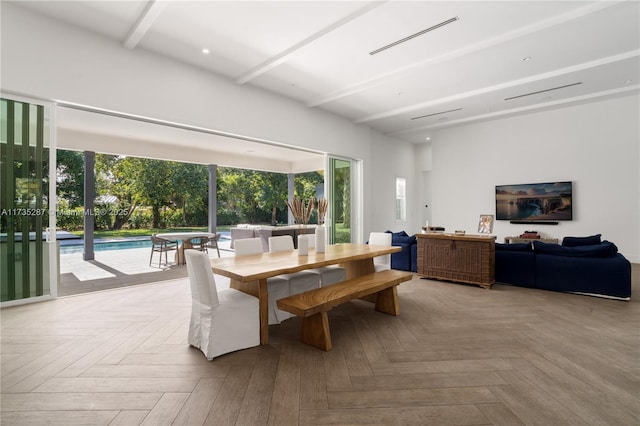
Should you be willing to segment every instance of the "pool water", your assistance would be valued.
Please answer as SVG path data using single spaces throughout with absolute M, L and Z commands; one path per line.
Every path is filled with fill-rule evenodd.
M 150 239 L 146 239 L 144 240 L 139 240 L 100 242 L 96 242 L 94 245 L 94 251 L 118 250 L 140 248 L 147 248 L 152 246 Z M 83 243 L 78 244 L 64 245 L 60 245 L 60 254 L 68 254 L 83 253 Z

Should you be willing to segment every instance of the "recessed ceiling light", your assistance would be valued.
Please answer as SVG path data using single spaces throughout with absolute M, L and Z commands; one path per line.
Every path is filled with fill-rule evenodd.
M 432 139 L 430 137 L 426 137 L 426 140 L 429 141 Z
M 525 61 L 529 61 L 533 58 L 529 56 L 525 56 L 527 57 L 524 57 L 520 60 L 527 62 Z
M 208 55 L 210 52 L 208 48 L 202 48 L 201 53 L 202 51 L 202 54 Z

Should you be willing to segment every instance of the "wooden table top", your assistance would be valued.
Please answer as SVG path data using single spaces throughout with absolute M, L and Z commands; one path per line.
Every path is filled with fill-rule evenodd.
M 267 252 L 255 255 L 211 259 L 212 270 L 216 273 L 240 281 L 253 281 L 267 278 L 282 274 L 298 272 L 307 269 L 367 259 L 400 251 L 401 247 L 391 246 L 382 246 L 363 244 L 350 244 L 337 244 L 327 246 L 325 253 L 316 253 L 314 249 L 310 249 L 307 256 L 299 256 L 297 250 L 271 253 Z

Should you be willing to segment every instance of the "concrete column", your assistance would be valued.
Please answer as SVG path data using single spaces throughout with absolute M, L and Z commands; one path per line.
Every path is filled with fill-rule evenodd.
M 294 195 L 295 190 L 294 183 L 295 174 L 291 173 L 287 174 L 288 180 L 288 198 L 289 202 L 292 202 Z M 295 222 L 294 218 L 290 209 L 287 209 L 288 213 L 288 225 L 293 225 Z
M 83 260 L 95 260 L 94 249 L 94 210 L 95 188 L 95 181 L 94 177 L 95 171 L 95 152 L 89 151 L 84 151 L 84 235 Z
M 216 233 L 217 225 L 217 165 L 211 164 L 208 167 L 209 174 L 208 185 L 208 232 L 212 233 Z

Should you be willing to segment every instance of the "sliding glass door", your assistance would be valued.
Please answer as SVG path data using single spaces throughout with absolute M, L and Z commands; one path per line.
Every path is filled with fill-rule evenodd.
M 359 209 L 358 195 L 360 192 L 360 180 L 357 173 L 358 165 L 354 160 L 332 157 L 328 157 L 328 169 L 327 188 L 329 204 L 328 211 L 328 231 L 330 244 L 341 243 L 348 243 L 353 241 L 357 241 L 359 233 Z
M 8 302 L 54 295 L 57 283 L 57 262 L 49 261 L 56 258 L 55 244 L 48 244 L 48 229 L 52 225 L 49 215 L 51 187 L 56 184 L 50 180 L 50 106 L 2 97 L 0 101 L 0 265 L 1 302 Z

